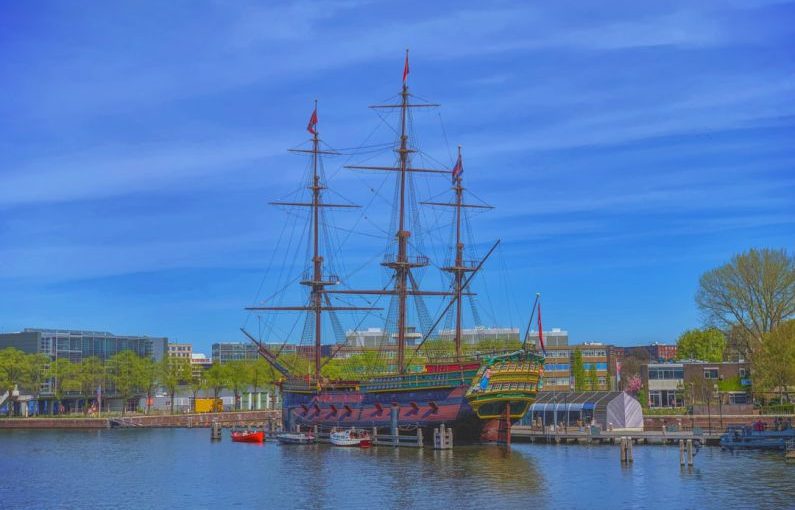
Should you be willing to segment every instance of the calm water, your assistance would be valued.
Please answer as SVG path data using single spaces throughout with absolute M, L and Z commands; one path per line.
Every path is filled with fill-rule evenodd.
M 515 444 L 509 454 L 500 447 L 460 447 L 453 451 L 380 448 L 365 450 L 310 446 L 251 445 L 232 443 L 226 434 L 222 442 L 210 443 L 208 429 L 150 429 L 144 430 L 62 431 L 0 431 L 0 509 L 98 508 L 171 509 L 184 508 L 342 508 L 359 509 L 420 508 L 590 508 L 795 508 L 795 465 L 784 463 L 783 454 L 744 453 L 732 454 L 713 447 L 700 450 L 693 471 L 679 469 L 677 447 L 635 446 L 635 463 L 629 468 L 620 467 L 617 446 L 555 446 Z

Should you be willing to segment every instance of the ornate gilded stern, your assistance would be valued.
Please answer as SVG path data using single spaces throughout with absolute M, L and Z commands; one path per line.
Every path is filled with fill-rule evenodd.
M 510 405 L 509 414 L 511 419 L 519 419 L 525 414 L 528 408 L 535 400 L 542 385 L 541 378 L 543 374 L 545 358 L 539 354 L 523 351 L 517 351 L 512 353 L 488 358 L 478 371 L 466 395 L 467 401 L 481 419 L 505 418 L 506 403 Z

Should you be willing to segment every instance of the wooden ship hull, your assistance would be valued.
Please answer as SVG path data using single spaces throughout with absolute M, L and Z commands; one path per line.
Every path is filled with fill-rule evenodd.
M 301 379 L 285 381 L 282 386 L 283 422 L 290 430 L 300 427 L 318 428 L 322 430 L 351 427 L 389 429 L 396 425 L 400 430 L 431 429 L 443 424 L 454 430 L 456 438 L 463 441 L 494 441 L 501 421 L 513 423 L 522 417 L 536 397 L 543 368 L 543 358 L 535 356 L 528 359 L 511 359 L 525 357 L 524 353 L 515 353 L 496 359 L 451 365 L 428 365 L 425 372 L 413 374 L 376 377 L 367 381 L 334 382 L 318 390 L 316 383 Z M 483 376 L 487 368 L 491 370 L 491 377 L 485 389 L 480 389 Z

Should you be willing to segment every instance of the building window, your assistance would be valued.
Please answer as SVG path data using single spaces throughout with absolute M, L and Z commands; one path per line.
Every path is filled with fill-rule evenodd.
M 739 377 L 742 378 L 746 378 L 747 376 L 747 372 L 746 368 L 739 368 Z
M 650 368 L 649 371 L 649 376 L 648 376 L 650 380 L 679 380 L 683 379 L 683 368 L 672 368 L 664 367 L 666 368 L 659 367 L 661 368 Z
M 705 379 L 718 379 L 718 369 L 716 368 L 705 368 L 704 371 L 704 375 Z

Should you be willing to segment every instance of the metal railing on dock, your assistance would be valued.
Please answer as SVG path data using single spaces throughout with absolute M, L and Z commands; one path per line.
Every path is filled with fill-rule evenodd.
M 698 440 L 705 444 L 718 444 L 721 434 L 714 432 L 709 433 L 702 431 L 680 431 L 674 432 L 664 431 L 654 431 L 602 430 L 597 427 L 572 428 L 550 427 L 539 429 L 527 426 L 515 425 L 512 429 L 512 436 L 515 441 L 543 442 L 556 444 L 565 443 L 591 444 L 616 443 L 623 437 L 631 436 L 634 442 L 639 442 L 647 444 L 676 444 L 680 440 Z

